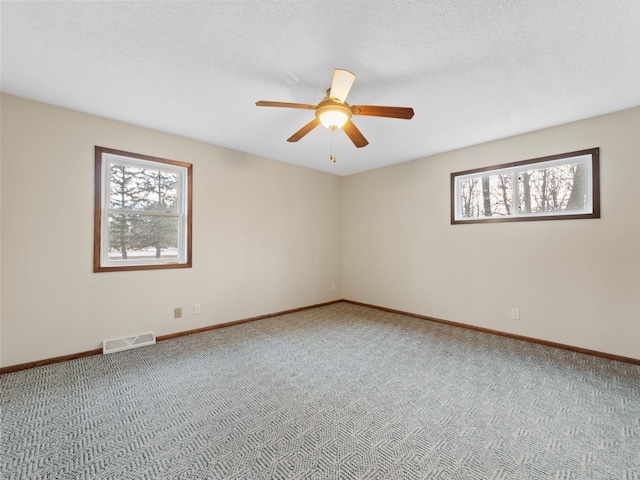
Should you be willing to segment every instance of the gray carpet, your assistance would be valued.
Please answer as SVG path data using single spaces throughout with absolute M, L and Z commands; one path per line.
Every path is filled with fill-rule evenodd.
M 2 416 L 1 479 L 550 479 L 640 479 L 640 367 L 419 320 L 344 303 L 166 341 L 153 346 L 105 356 L 96 356 L 0 376 Z

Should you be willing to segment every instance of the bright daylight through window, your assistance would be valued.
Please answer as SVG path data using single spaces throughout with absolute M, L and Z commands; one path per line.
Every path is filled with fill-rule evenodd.
M 131 153 L 95 146 L 94 262 L 94 272 L 191 267 L 191 242 L 192 164 Z
M 451 224 L 470 223 L 561 219 L 600 218 L 599 179 L 599 148 L 590 149 L 455 173 L 451 174 Z

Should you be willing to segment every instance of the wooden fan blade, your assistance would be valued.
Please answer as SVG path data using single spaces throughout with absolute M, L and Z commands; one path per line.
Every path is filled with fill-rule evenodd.
M 365 146 L 369 143 L 353 122 L 349 118 L 342 128 L 347 135 L 358 149 Z
M 286 140 L 289 142 L 297 142 L 312 130 L 320 124 L 320 121 L 316 118 L 315 118 L 307 124 L 289 138 Z
M 352 73 L 346 70 L 340 69 L 335 69 L 334 72 L 333 79 L 329 94 L 329 97 L 338 100 L 342 103 L 344 103 L 349 92 L 354 82 L 356 76 Z
M 412 108 L 408 107 L 378 106 L 368 106 L 358 105 L 350 107 L 353 115 L 385 117 L 403 119 L 410 119 L 414 116 L 414 112 Z
M 296 103 L 282 102 L 258 101 L 255 106 L 279 107 L 306 109 L 315 110 L 317 106 L 313 105 Z

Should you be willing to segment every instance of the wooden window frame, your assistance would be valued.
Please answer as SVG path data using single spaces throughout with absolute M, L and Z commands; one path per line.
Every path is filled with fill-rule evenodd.
M 95 146 L 94 203 L 94 243 L 93 272 L 100 272 L 151 270 L 185 268 L 192 268 L 192 229 L 193 207 L 193 166 L 189 163 L 166 159 L 103 147 Z M 184 247 L 184 262 L 157 263 L 147 264 L 135 264 L 132 260 L 131 264 L 113 265 L 103 265 L 102 258 L 103 214 L 105 210 L 105 199 L 103 171 L 104 154 L 113 155 L 183 168 L 186 170 L 186 180 L 185 205 L 186 211 L 181 215 L 186 216 Z
M 452 225 L 463 224 L 510 222 L 581 219 L 600 218 L 600 191 L 599 168 L 599 148 L 587 149 L 503 164 L 451 173 L 450 178 L 451 197 L 450 201 L 450 219 Z M 458 205 L 457 179 L 464 176 L 487 172 L 495 173 L 500 170 L 511 171 L 520 167 L 535 164 L 539 164 L 588 155 L 591 156 L 590 186 L 591 190 L 591 212 L 583 213 L 566 213 L 560 214 L 555 211 L 531 214 L 521 213 L 516 216 L 500 216 L 465 218 L 458 218 L 456 214 Z

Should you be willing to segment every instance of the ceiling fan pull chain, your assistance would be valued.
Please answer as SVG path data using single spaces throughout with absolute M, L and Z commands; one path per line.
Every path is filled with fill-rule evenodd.
M 332 130 L 331 128 L 330 141 L 330 145 L 331 149 L 330 156 L 330 160 L 332 160 L 335 164 L 336 162 L 336 158 L 334 154 L 334 145 L 333 141 L 335 129 L 334 127 Z

